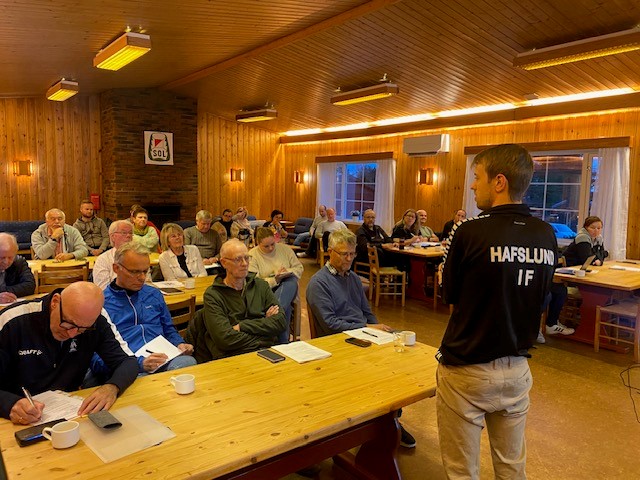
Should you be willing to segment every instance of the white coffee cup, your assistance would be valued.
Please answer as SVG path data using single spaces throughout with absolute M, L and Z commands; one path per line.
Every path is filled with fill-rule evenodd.
M 186 278 L 184 282 L 184 285 L 186 289 L 194 289 L 195 287 L 195 278 Z
M 405 345 L 407 346 L 411 346 L 415 345 L 416 341 L 416 333 L 412 331 L 402 331 L 401 334 Z
M 195 376 L 191 374 L 179 374 L 181 375 L 174 376 L 170 378 L 170 383 L 174 386 L 176 393 L 183 395 L 192 393 L 195 389 Z
M 77 444 L 80 438 L 79 422 L 74 421 L 65 421 L 56 424 L 52 427 L 45 427 L 42 432 L 43 436 L 47 439 L 51 441 L 53 448 L 58 449 L 63 449 L 71 447 Z
M 585 277 L 586 275 L 586 271 L 584 270 L 579 269 L 575 271 L 575 276 L 578 277 Z

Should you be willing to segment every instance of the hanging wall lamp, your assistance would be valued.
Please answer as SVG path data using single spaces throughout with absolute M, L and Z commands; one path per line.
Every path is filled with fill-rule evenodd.
M 145 54 L 151 49 L 151 45 L 150 36 L 142 33 L 126 32 L 105 47 L 94 57 L 93 63 L 94 67 L 111 70 L 118 70 Z
M 233 167 L 230 171 L 230 176 L 231 182 L 240 182 L 244 181 L 244 170 L 242 169 L 233 169 Z
M 32 164 L 30 160 L 14 160 L 13 165 L 13 174 L 16 176 L 32 176 Z
M 46 99 L 54 101 L 64 101 L 78 93 L 79 89 L 78 83 L 74 81 L 67 80 L 63 78 L 49 88 L 46 93 Z

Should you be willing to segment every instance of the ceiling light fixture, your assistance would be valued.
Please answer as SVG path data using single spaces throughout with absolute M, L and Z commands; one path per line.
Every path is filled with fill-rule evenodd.
M 504 104 L 500 104 L 469 108 L 465 109 L 449 110 L 435 113 L 436 116 L 441 117 L 450 117 L 467 115 L 484 113 L 507 110 L 514 109 L 517 107 L 511 103 L 506 103 Z
M 277 119 L 277 111 L 273 108 L 261 108 L 263 109 L 244 111 L 236 115 L 236 121 L 241 122 L 253 122 Z
M 640 29 L 635 28 L 610 34 L 588 38 L 544 48 L 536 49 L 516 55 L 513 61 L 513 66 L 522 68 L 526 70 L 531 70 L 553 66 L 600 57 L 622 53 L 640 49 Z
M 63 78 L 62 79 L 49 88 L 46 93 L 46 99 L 54 101 L 64 101 L 78 93 L 79 89 L 78 83 L 74 81 L 67 80 Z
M 377 85 L 344 92 L 337 93 L 331 97 L 331 103 L 335 105 L 348 105 L 388 97 L 399 93 L 399 88 L 397 84 L 386 82 Z
M 101 50 L 94 58 L 93 63 L 94 67 L 116 71 L 148 52 L 151 48 L 150 36 L 142 33 L 126 32 Z
M 535 106 L 559 103 L 606 97 L 621 95 L 625 94 L 634 93 L 634 89 L 627 87 L 625 88 L 606 90 L 576 94 L 552 97 L 534 99 L 523 102 L 524 106 Z

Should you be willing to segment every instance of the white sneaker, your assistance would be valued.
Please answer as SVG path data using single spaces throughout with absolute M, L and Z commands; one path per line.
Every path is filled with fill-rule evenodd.
M 559 324 L 549 327 L 551 326 L 546 326 L 545 328 L 547 336 L 548 335 L 554 335 L 558 334 L 565 335 L 571 335 L 575 333 L 575 329 L 571 328 L 565 326 L 560 323 L 557 323 Z
M 305 258 L 307 257 L 307 253 L 305 252 L 297 252 L 296 255 L 298 258 Z
M 545 344 L 546 342 L 545 338 L 541 331 L 539 331 L 537 337 L 537 343 L 541 344 Z

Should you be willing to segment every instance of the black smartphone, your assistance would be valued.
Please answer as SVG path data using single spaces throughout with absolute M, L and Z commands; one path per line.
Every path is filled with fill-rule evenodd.
M 371 346 L 372 342 L 370 342 L 370 341 L 352 337 L 348 337 L 345 341 L 345 342 L 361 347 L 367 347 Z
M 45 440 L 45 438 L 42 434 L 43 429 L 47 427 L 51 427 L 56 424 L 66 420 L 62 418 L 35 426 L 29 427 L 15 432 L 15 437 L 18 445 L 22 447 L 26 446 Z
M 272 363 L 277 363 L 285 360 L 286 357 L 278 353 L 268 349 L 264 349 L 257 352 L 257 355 L 261 357 L 266 359 Z

